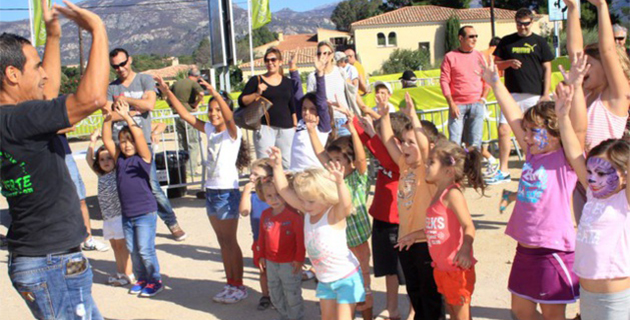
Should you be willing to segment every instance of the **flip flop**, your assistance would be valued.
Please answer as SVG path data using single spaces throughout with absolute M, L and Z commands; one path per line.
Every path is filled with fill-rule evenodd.
M 264 296 L 260 298 L 259 303 L 257 307 L 257 310 L 262 311 L 267 309 L 271 306 L 271 302 L 270 297 Z

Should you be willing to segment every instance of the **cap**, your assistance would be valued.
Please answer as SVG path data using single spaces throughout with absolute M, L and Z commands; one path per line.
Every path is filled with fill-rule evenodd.
M 347 57 L 345 53 L 340 51 L 336 51 L 338 52 L 335 52 L 334 57 L 335 61 L 338 62 L 346 58 Z
M 387 82 L 380 81 L 376 81 L 374 84 L 374 88 L 376 88 L 381 85 L 386 87 L 390 94 L 393 94 L 393 91 L 391 85 Z
M 417 78 L 414 72 L 410 70 L 407 70 L 406 72 L 405 70 L 401 78 L 399 78 L 399 80 L 416 81 L 417 79 Z

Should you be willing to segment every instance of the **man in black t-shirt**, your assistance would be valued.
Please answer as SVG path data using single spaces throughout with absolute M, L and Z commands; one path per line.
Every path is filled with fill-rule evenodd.
M 533 33 L 534 14 L 530 9 L 522 8 L 516 12 L 515 18 L 517 32 L 502 38 L 494 52 L 498 69 L 504 70 L 505 85 L 523 112 L 529 109 L 540 101 L 550 101 L 551 67 L 551 62 L 554 58 L 552 51 L 544 38 Z M 510 150 L 510 127 L 502 113 L 499 125 L 499 153 L 500 167 L 496 174 L 486 180 L 487 184 L 497 184 L 512 181 L 508 169 L 508 162 Z
M 78 196 L 66 166 L 64 148 L 57 136 L 58 131 L 72 126 L 106 104 L 106 92 L 109 73 L 107 58 L 107 34 L 103 23 L 98 16 L 71 3 L 67 3 L 67 7 L 54 6 L 52 10 L 43 5 L 43 20 L 46 25 L 46 45 L 43 62 L 29 41 L 19 36 L 5 33 L 0 36 L 0 127 L 0 176 L 3 196 L 7 198 L 12 222 L 7 235 L 9 258 L 8 269 L 12 284 L 37 319 L 103 319 L 91 296 L 92 273 L 88 260 L 83 256 L 80 246 L 87 234 L 83 221 Z M 60 44 L 61 29 L 55 11 L 59 12 L 93 35 L 88 65 L 76 93 L 58 98 L 61 77 Z

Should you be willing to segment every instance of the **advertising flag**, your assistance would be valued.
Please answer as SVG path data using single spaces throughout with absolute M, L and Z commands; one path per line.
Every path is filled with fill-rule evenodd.
M 33 13 L 32 18 L 34 37 L 35 41 L 34 46 L 41 46 L 45 44 L 46 40 L 46 28 L 44 18 L 43 20 L 42 0 L 29 0 L 33 2 L 32 3 Z M 51 6 L 51 0 L 46 0 L 47 4 L 50 9 Z
M 270 22 L 272 17 L 269 4 L 269 0 L 252 0 L 252 29 L 257 29 L 262 27 Z

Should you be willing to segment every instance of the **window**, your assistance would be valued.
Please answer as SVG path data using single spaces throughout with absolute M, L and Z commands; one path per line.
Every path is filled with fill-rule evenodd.
M 419 51 L 425 51 L 428 53 L 429 61 L 431 56 L 430 42 L 420 42 L 419 41 L 418 46 Z
M 377 45 L 380 46 L 386 46 L 386 39 L 384 34 L 382 33 L 378 33 L 377 36 Z
M 397 40 L 396 33 L 394 32 L 390 32 L 388 36 L 388 46 L 397 46 Z

